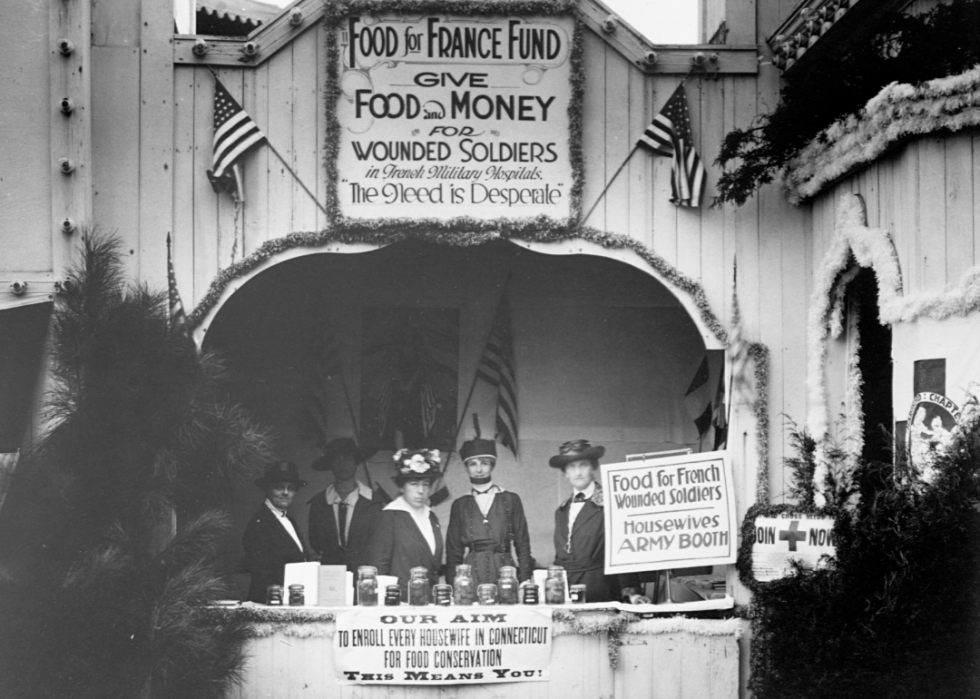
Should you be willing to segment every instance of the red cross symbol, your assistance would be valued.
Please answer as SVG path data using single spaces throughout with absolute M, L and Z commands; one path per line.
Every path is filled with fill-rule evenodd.
M 789 541 L 789 550 L 794 552 L 797 551 L 797 542 L 803 542 L 806 538 L 806 533 L 798 531 L 799 523 L 798 519 L 791 522 L 788 530 L 781 530 L 779 533 L 779 539 L 782 541 Z

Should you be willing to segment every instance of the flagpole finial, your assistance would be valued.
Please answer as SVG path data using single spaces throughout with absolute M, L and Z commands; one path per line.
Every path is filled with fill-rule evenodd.
M 170 247 L 171 243 L 171 236 L 170 232 L 168 232 L 167 237 L 167 244 L 168 248 Z

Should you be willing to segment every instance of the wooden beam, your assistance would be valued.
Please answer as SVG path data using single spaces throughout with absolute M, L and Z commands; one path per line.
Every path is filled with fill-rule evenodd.
M 73 235 L 77 230 L 66 231 L 62 223 L 69 219 L 77 226 L 92 224 L 92 134 L 91 109 L 91 0 L 64 1 L 49 0 L 50 78 L 49 107 L 51 162 L 52 270 L 59 277 L 70 261 Z M 61 104 L 64 98 L 71 100 L 74 108 L 67 114 L 62 113 Z
M 755 74 L 759 71 L 756 45 L 737 46 L 715 45 L 654 45 L 629 25 L 621 20 L 616 21 L 612 32 L 604 31 L 604 22 L 613 12 L 596 0 L 580 0 L 579 7 L 584 23 L 606 42 L 633 64 L 649 74 L 686 74 L 690 71 L 694 54 L 717 57 L 717 61 L 706 61 L 705 70 L 707 74 Z M 301 33 L 322 19 L 324 11 L 322 0 L 302 0 L 299 4 L 258 28 L 244 38 L 234 38 L 178 35 L 174 37 L 174 64 L 250 67 L 259 66 Z M 202 56 L 194 55 L 195 44 L 202 40 L 208 44 L 207 53 Z M 302 18 L 298 26 L 290 23 L 292 12 L 301 12 Z M 249 42 L 258 48 L 254 56 L 246 56 L 245 47 Z M 649 63 L 647 58 L 650 52 L 656 52 L 656 63 Z

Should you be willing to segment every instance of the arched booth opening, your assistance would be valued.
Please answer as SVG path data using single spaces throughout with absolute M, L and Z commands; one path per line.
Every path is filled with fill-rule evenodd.
M 409 241 L 355 253 L 311 250 L 265 266 L 223 297 L 223 301 L 206 319 L 203 349 L 217 351 L 230 371 L 232 397 L 273 430 L 279 458 L 295 462 L 308 485 L 296 497 L 291 512 L 305 534 L 309 500 L 328 485 L 333 476 L 311 469 L 319 440 L 353 436 L 378 450 L 357 477 L 394 495 L 391 454 L 398 446 L 438 448 L 453 455 L 445 465 L 449 499 L 434 509 L 446 525 L 452 498 L 470 491 L 457 451 L 462 442 L 473 437 L 472 413 L 478 414 L 485 438 L 497 432 L 498 388 L 476 377 L 493 325 L 510 326 L 515 379 L 517 454 L 500 443 L 494 482 L 521 495 L 528 516 L 533 556 L 542 567 L 553 560 L 554 511 L 570 490 L 560 472 L 548 467 L 548 459 L 565 440 L 583 438 L 606 447 L 605 463 L 622 462 L 626 455 L 684 448 L 706 452 L 717 445 L 716 420 L 723 397 L 724 356 L 719 341 L 705 329 L 692 301 L 637 265 L 592 254 L 543 254 L 506 240 L 468 247 Z M 241 560 L 240 534 L 262 499 L 257 487 L 241 482 L 230 499 L 235 525 L 224 546 L 226 565 L 233 571 Z

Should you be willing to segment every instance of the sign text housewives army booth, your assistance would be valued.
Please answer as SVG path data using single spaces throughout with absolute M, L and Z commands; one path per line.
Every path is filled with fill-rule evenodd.
M 737 525 L 731 464 L 727 452 L 707 452 L 698 454 L 604 465 L 603 472 L 606 505 L 604 509 L 607 539 L 605 553 L 607 574 L 733 563 L 736 557 L 736 539 Z
M 339 122 L 336 195 L 340 214 L 353 219 L 400 218 L 433 218 L 446 220 L 464 216 L 481 219 L 547 216 L 560 221 L 572 213 L 573 168 L 570 153 L 570 85 L 574 23 L 570 17 L 382 16 L 350 16 L 337 24 L 339 73 L 336 115 Z

